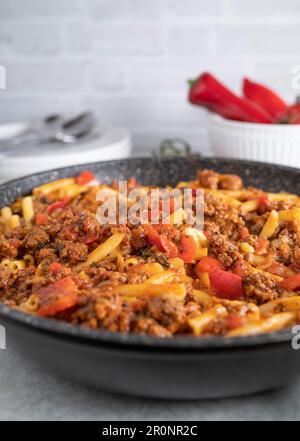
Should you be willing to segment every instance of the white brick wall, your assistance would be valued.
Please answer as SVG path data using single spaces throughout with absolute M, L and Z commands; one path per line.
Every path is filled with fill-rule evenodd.
M 183 137 L 199 150 L 207 151 L 207 139 L 205 130 L 206 118 L 205 112 L 186 103 L 187 78 L 192 78 L 204 70 L 211 70 L 237 91 L 244 75 L 266 82 L 290 99 L 297 93 L 291 87 L 292 67 L 300 63 L 300 0 L 77 0 L 0 0 L 0 64 L 5 66 L 7 74 L 7 91 L 0 90 L 0 121 L 39 116 L 55 111 L 75 111 L 87 108 L 94 109 L 103 121 L 126 125 L 132 131 L 135 147 L 140 150 L 155 147 L 162 138 L 172 136 Z

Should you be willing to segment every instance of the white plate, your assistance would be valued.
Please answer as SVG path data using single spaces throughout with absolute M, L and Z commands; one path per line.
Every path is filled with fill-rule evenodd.
M 21 134 L 27 130 L 30 126 L 30 122 L 11 122 L 13 123 L 8 123 L 0 124 L 0 140 L 6 140 L 15 136 L 17 136 Z
M 32 146 L 24 146 L 23 149 L 16 154 L 13 153 L 0 155 L 0 181 L 4 181 L 26 175 L 50 169 L 83 163 L 121 159 L 129 157 L 131 152 L 131 137 L 129 132 L 125 128 L 106 126 L 97 126 L 94 137 L 84 142 L 66 145 L 58 144 L 48 144 Z

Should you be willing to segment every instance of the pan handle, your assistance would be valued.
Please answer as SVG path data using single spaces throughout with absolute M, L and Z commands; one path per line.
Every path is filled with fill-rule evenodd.
M 196 156 L 192 151 L 190 144 L 186 141 L 180 138 L 169 138 L 164 140 L 163 140 L 158 148 L 153 150 L 153 155 L 156 160 L 162 160 L 167 158 L 176 157 L 188 157 L 192 156 L 192 157 Z M 201 157 L 201 155 L 197 153 L 197 157 Z

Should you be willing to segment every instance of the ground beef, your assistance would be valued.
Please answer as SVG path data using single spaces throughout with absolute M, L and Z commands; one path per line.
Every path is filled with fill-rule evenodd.
M 200 187 L 216 190 L 216 189 L 231 190 L 239 190 L 243 188 L 243 181 L 239 176 L 235 175 L 223 175 L 218 173 L 211 170 L 204 169 L 198 172 L 197 176 Z
M 117 331 L 117 319 L 121 312 L 122 301 L 121 301 L 120 297 L 110 292 L 104 292 L 100 290 L 94 290 L 85 294 L 81 292 L 81 297 L 78 306 L 75 311 L 70 314 L 68 319 L 74 324 L 79 324 L 93 328 L 104 328 L 110 330 Z
M 4 238 L 1 238 L 0 241 L 0 260 L 7 258 L 12 259 L 16 257 L 18 253 L 18 249 L 14 246 L 13 247 L 12 242 Z
M 228 268 L 232 266 L 236 261 L 243 259 L 243 255 L 240 253 L 239 246 L 235 243 L 230 241 L 225 235 L 219 234 L 212 234 L 209 238 L 209 246 L 210 254 L 224 264 L 225 267 Z
M 150 317 L 154 319 L 160 324 L 169 330 L 173 335 L 177 331 L 183 326 L 186 319 L 185 309 L 183 303 L 173 298 L 162 296 L 160 297 L 155 297 L 149 300 L 148 305 L 148 313 Z
M 265 273 L 258 272 L 254 272 L 246 276 L 244 280 L 243 286 L 245 298 L 248 301 L 254 302 L 260 304 L 285 296 L 293 295 L 293 292 L 289 293 L 279 286 L 278 282 L 273 278 L 271 274 L 269 275 Z
M 75 264 L 79 262 L 83 262 L 86 261 L 88 254 L 88 248 L 86 244 L 80 243 L 75 243 L 71 241 L 63 240 L 56 240 L 54 246 L 54 248 L 58 254 L 58 255 L 63 262 L 67 262 L 71 264 Z
M 43 227 L 35 226 L 33 226 L 28 232 L 25 237 L 23 243 L 24 248 L 28 250 L 33 250 L 42 248 L 51 241 L 49 235 Z
M 146 334 L 156 337 L 170 337 L 172 336 L 171 332 L 162 326 L 155 320 L 151 318 L 141 318 L 133 322 L 132 329 L 132 331 L 137 333 Z
M 133 227 L 131 230 L 132 237 L 131 238 L 130 244 L 133 250 L 139 250 L 137 249 L 143 248 L 147 246 L 147 242 L 144 229 L 140 226 L 136 226 L 138 227 Z
M 0 295 L 0 299 L 2 294 L 3 296 L 4 294 L 6 289 L 14 282 L 15 278 L 15 273 L 8 267 L 4 266 L 0 266 L 0 290 L 1 288 Z
M 197 176 L 198 181 L 200 186 L 201 187 L 209 189 L 218 189 L 219 178 L 219 174 L 211 170 L 203 169 L 205 170 L 202 170 L 198 171 Z
M 225 176 L 221 176 L 219 183 L 219 188 L 225 190 L 230 190 L 234 191 L 237 190 L 241 190 L 243 187 L 243 182 L 241 178 L 239 176 L 235 175 L 223 175 Z
M 214 230 L 219 232 L 227 236 L 231 239 L 238 240 L 239 238 L 241 228 L 245 227 L 245 223 L 239 212 L 238 207 L 229 206 L 225 203 L 223 199 L 211 194 L 205 196 L 204 214 L 205 224 L 205 230 L 208 231 L 212 226 Z

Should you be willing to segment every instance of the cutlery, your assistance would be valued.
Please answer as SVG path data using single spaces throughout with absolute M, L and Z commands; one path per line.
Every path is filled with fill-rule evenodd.
M 93 113 L 89 112 L 84 112 L 76 116 L 63 122 L 59 115 L 50 115 L 45 121 L 47 128 L 43 130 L 36 131 L 17 136 L 9 141 L 4 141 L 0 142 L 0 152 L 3 153 L 13 150 L 23 144 L 30 144 L 54 142 L 67 143 L 73 143 L 87 134 L 90 133 L 96 122 Z

